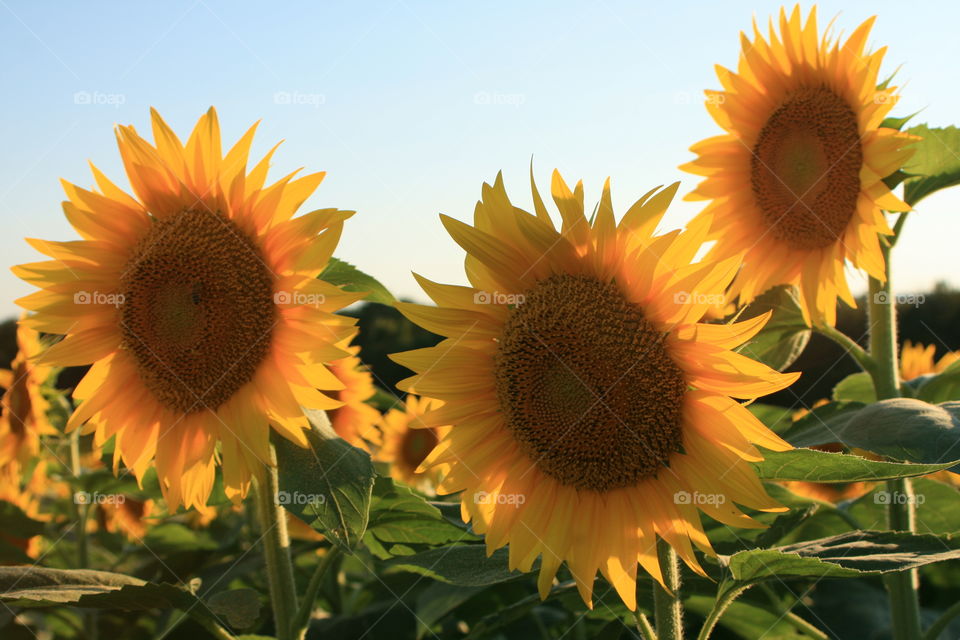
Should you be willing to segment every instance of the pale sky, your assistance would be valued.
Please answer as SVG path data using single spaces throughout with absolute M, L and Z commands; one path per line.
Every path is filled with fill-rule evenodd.
M 529 207 L 528 166 L 532 155 L 543 192 L 556 166 L 571 183 L 584 178 L 588 200 L 597 199 L 604 177 L 611 176 L 616 214 L 652 187 L 681 180 L 681 195 L 693 189 L 696 179 L 676 167 L 692 158 L 688 146 L 719 131 L 702 106 L 702 89 L 719 87 L 713 65 L 736 66 L 739 31 L 779 10 L 773 2 L 486 2 L 254 3 L 199 1 L 154 3 L 0 2 L 0 83 L 3 99 L 0 126 L 0 252 L 4 266 L 43 259 L 23 241 L 24 235 L 59 240 L 78 238 L 62 216 L 60 177 L 87 187 L 93 183 L 86 161 L 92 160 L 118 184 L 126 185 L 111 128 L 121 122 L 149 132 L 149 106 L 156 106 L 183 139 L 208 105 L 218 107 L 226 147 L 255 120 L 263 119 L 253 151 L 261 155 L 280 138 L 286 139 L 275 157 L 274 179 L 298 167 L 329 172 L 326 180 L 302 210 L 333 206 L 360 212 L 348 222 L 337 255 L 376 276 L 398 296 L 425 299 L 409 273 L 414 270 L 440 282 L 464 283 L 461 251 L 440 227 L 438 212 L 469 220 L 482 185 L 502 170 L 513 202 Z M 898 115 L 924 110 L 914 121 L 941 127 L 960 120 L 960 87 L 956 81 L 958 3 L 871 2 L 821 3 L 821 23 L 837 15 L 837 27 L 848 33 L 871 14 L 879 16 L 869 44 L 889 47 L 883 72 L 901 68 L 896 79 L 904 87 Z M 912 216 L 893 260 L 896 285 L 902 292 L 927 290 L 939 279 L 958 285 L 956 239 L 960 234 L 960 190 L 931 197 Z M 12 300 L 33 291 L 4 268 L 0 272 L 0 319 L 18 313 Z M 683 227 L 700 205 L 676 201 L 661 229 Z M 863 290 L 862 278 L 853 278 L 855 291 Z

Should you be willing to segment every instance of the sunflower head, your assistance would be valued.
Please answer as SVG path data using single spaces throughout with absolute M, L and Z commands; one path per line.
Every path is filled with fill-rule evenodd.
M 443 216 L 443 224 L 466 253 L 466 273 L 471 286 L 444 285 L 416 276 L 437 307 L 400 303 L 398 308 L 414 322 L 446 338 L 439 345 L 392 356 L 417 374 L 400 385 L 443 402 L 420 417 L 423 427 L 450 426 L 420 468 L 442 472 L 441 493 L 462 492 L 462 515 L 485 537 L 489 551 L 509 543 L 510 567 L 526 570 L 541 556 L 539 587 L 545 597 L 561 563 L 567 562 L 585 602 L 592 603 L 592 585 L 598 568 L 633 609 L 638 564 L 662 582 L 656 550 L 657 537 L 671 544 L 692 569 L 702 572 L 691 545 L 712 552 L 699 520 L 700 510 L 731 526 L 759 526 L 735 505 L 764 510 L 782 509 L 767 495 L 748 463 L 762 458 L 755 444 L 778 450 L 790 448 L 733 398 L 754 398 L 787 387 L 799 374 L 781 374 L 730 350 L 757 334 L 768 315 L 729 325 L 700 323 L 707 310 L 721 302 L 740 259 L 692 263 L 704 237 L 704 228 L 653 234 L 678 186 L 651 190 L 616 220 L 608 180 L 592 221 L 586 218 L 582 183 L 571 190 L 555 171 L 551 191 L 563 222 L 557 229 L 532 179 L 533 214 L 511 204 L 500 176 L 493 185 L 484 185 L 472 225 Z
M 360 346 L 349 346 L 357 334 L 355 333 L 338 346 L 350 355 L 334 361 L 329 364 L 330 369 L 344 387 L 334 395 L 343 405 L 328 412 L 332 427 L 337 434 L 354 446 L 368 450 L 367 442 L 376 440 L 379 436 L 375 426 L 379 421 L 381 416 L 378 410 L 367 403 L 376 393 L 372 374 L 359 358 Z
M 437 474 L 433 472 L 428 473 L 421 469 L 421 465 L 440 440 L 449 431 L 449 426 L 425 426 L 422 421 L 423 415 L 432 409 L 437 408 L 442 404 L 431 398 L 419 397 L 410 392 L 406 398 L 402 407 L 389 410 L 378 422 L 379 430 L 375 443 L 379 445 L 373 457 L 375 461 L 390 464 L 390 475 L 395 479 L 426 492 L 433 492 Z
M 742 48 L 737 71 L 716 67 L 723 90 L 706 92 L 708 112 L 726 133 L 699 142 L 690 149 L 699 157 L 681 168 L 705 178 L 687 199 L 710 201 L 696 223 L 709 227 L 717 260 L 742 254 L 744 264 L 730 291 L 746 303 L 773 285 L 785 283 L 797 285 L 806 322 L 835 323 L 837 297 L 855 307 L 843 270 L 847 262 L 878 280 L 886 280 L 880 236 L 892 234 L 883 211 L 906 211 L 909 207 L 892 194 L 882 180 L 902 166 L 912 152 L 905 147 L 916 137 L 880 125 L 897 100 L 896 87 L 877 84 L 884 48 L 872 53 L 864 49 L 874 19 L 866 20 L 843 43 L 828 31 L 820 35 L 814 8 L 804 21 L 798 6 L 789 15 L 782 9 L 777 30 L 772 20 L 766 38 L 755 23 L 752 38 L 741 33 Z
M 119 149 L 133 193 L 128 194 L 93 167 L 96 187 L 90 190 L 65 182 L 64 214 L 83 239 L 65 242 L 29 240 L 34 247 L 54 260 L 21 265 L 13 271 L 42 289 L 18 302 L 35 313 L 23 322 L 34 329 L 66 335 L 40 357 L 52 365 L 93 365 L 73 394 L 81 403 L 67 425 L 94 433 L 96 447 L 115 437 L 115 455 L 140 478 L 154 465 L 169 508 L 204 505 L 213 485 L 216 462 L 222 463 L 225 491 L 237 502 L 246 494 L 252 476 L 269 463 L 270 428 L 305 447 L 307 421 L 300 406 L 330 410 L 340 404 L 318 391 L 344 387 L 323 364 L 348 355 L 336 345 L 348 338 L 352 320 L 332 313 L 361 297 L 317 279 L 335 248 L 350 211 L 323 209 L 293 216 L 324 178 L 323 172 L 297 177 L 296 171 L 269 185 L 266 181 L 272 150 L 250 169 L 247 161 L 256 125 L 224 154 L 216 112 L 212 108 L 200 120 L 184 144 L 154 110 L 152 114 L 153 144 L 128 125 L 116 128 Z
M 50 376 L 52 368 L 37 360 L 42 349 L 38 333 L 26 325 L 24 315 L 18 325 L 16 336 L 17 352 L 8 371 L 0 369 L 0 387 L 3 395 L 0 399 L 0 469 L 12 464 L 21 468 L 40 452 L 40 436 L 55 432 L 47 418 L 48 403 L 41 393 L 41 388 Z

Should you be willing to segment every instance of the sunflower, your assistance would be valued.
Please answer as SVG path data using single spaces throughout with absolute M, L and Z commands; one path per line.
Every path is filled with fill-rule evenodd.
M 380 446 L 372 458 L 376 461 L 390 464 L 390 474 L 393 478 L 424 491 L 433 491 L 436 473 L 425 473 L 419 470 L 421 464 L 449 429 L 449 425 L 426 427 L 422 424 L 422 416 L 429 411 L 438 408 L 442 404 L 430 398 L 421 398 L 411 393 L 407 395 L 402 409 L 390 409 L 382 418 L 379 423 L 381 437 L 375 442 Z
M 141 542 L 153 521 L 155 505 L 152 499 L 138 499 L 128 496 L 120 496 L 124 499 L 109 503 L 97 504 L 96 524 L 111 533 L 120 533 L 128 540 L 132 542 Z
M 17 302 L 35 313 L 23 322 L 38 330 L 66 335 L 41 356 L 45 363 L 64 366 L 93 364 L 73 394 L 81 403 L 68 422 L 68 431 L 83 426 L 98 447 L 115 436 L 114 463 L 123 462 L 141 481 L 146 470 L 155 466 L 168 509 L 202 507 L 210 494 L 218 461 L 222 466 L 225 492 L 237 503 L 246 495 L 251 478 L 270 462 L 269 429 L 307 447 L 305 407 L 327 410 L 340 404 L 316 390 L 338 390 L 343 386 L 323 364 L 348 355 L 335 345 L 348 337 L 353 321 L 332 312 L 362 297 L 317 279 L 338 243 L 344 221 L 354 212 L 323 209 L 292 217 L 323 179 L 324 172 L 296 177 L 297 171 L 265 187 L 271 152 L 247 172 L 247 160 L 256 124 L 223 156 L 216 111 L 209 109 L 184 145 L 156 112 L 152 110 L 153 145 L 128 125 L 116 128 L 119 150 L 135 196 L 128 195 L 94 167 L 95 189 L 88 190 L 64 181 L 66 217 L 83 239 L 69 242 L 27 240 L 52 260 L 14 267 L 15 274 L 43 289 Z
M 864 49 L 874 18 L 866 21 L 842 44 L 827 31 L 819 40 L 815 9 L 803 24 L 798 6 L 789 16 L 781 9 L 779 35 L 771 22 L 768 40 L 754 24 L 754 40 L 741 33 L 742 50 L 737 72 L 717 67 L 723 91 L 706 91 L 708 112 L 727 133 L 703 140 L 690 148 L 699 158 L 680 168 L 705 178 L 686 199 L 711 201 L 695 221 L 710 228 L 709 239 L 717 240 L 711 258 L 721 260 L 736 255 L 743 257 L 743 266 L 730 289 L 745 304 L 771 286 L 788 282 L 798 287 L 805 320 L 835 324 L 837 297 L 855 307 L 843 270 L 847 261 L 880 281 L 886 278 L 879 236 L 892 234 L 882 211 L 905 211 L 910 208 L 892 193 L 882 180 L 902 166 L 912 152 L 903 147 L 916 137 L 880 125 L 896 101 L 895 87 L 877 88 L 878 72 L 885 49 L 869 54 Z
M 42 350 L 38 333 L 24 324 L 24 315 L 18 325 L 16 334 L 17 352 L 11 364 L 11 370 L 0 369 L 0 388 L 4 389 L 0 400 L 0 468 L 12 467 L 14 474 L 39 453 L 40 436 L 55 433 L 46 416 L 48 405 L 40 390 L 51 374 L 52 368 L 35 360 Z
M 379 411 L 366 403 L 376 392 L 372 375 L 359 358 L 360 346 L 349 346 L 356 334 L 355 333 L 339 345 L 349 356 L 331 362 L 328 366 L 345 387 L 334 395 L 343 405 L 328 412 L 333 429 L 339 436 L 355 446 L 367 449 L 366 441 L 376 437 L 376 430 L 374 426 L 380 419 Z
M 566 561 L 584 601 L 592 606 L 592 586 L 598 568 L 628 606 L 634 609 L 637 563 L 663 584 L 655 546 L 656 536 L 670 544 L 693 570 L 703 573 L 690 544 L 712 554 L 698 511 L 733 526 L 760 526 L 733 503 L 771 512 L 784 509 L 767 495 L 748 462 L 763 459 L 754 443 L 779 451 L 791 448 L 731 397 L 752 399 L 787 387 L 800 374 L 782 374 L 730 350 L 759 332 L 769 315 L 730 325 L 699 323 L 707 308 L 720 300 L 738 265 L 738 259 L 690 264 L 703 241 L 702 230 L 652 235 L 679 185 L 648 193 L 615 222 L 608 179 L 592 223 L 585 218 L 583 186 L 579 182 L 573 192 L 555 171 L 551 191 L 563 221 L 558 232 L 533 183 L 534 215 L 513 206 L 499 176 L 493 186 L 484 185 L 473 226 L 441 215 L 446 230 L 466 252 L 466 274 L 472 286 L 443 285 L 415 276 L 438 307 L 404 303 L 397 306 L 411 321 L 447 338 L 436 346 L 393 355 L 393 359 L 418 373 L 400 385 L 444 402 L 423 415 L 416 427 L 452 426 L 421 466 L 444 474 L 439 493 L 461 492 L 462 516 L 486 537 L 488 553 L 509 543 L 509 567 L 528 571 L 540 555 L 540 595 L 546 597 L 561 562 Z
M 960 359 L 960 351 L 948 352 L 938 361 L 934 361 L 936 350 L 935 345 L 913 344 L 909 341 L 905 341 L 901 348 L 900 359 L 900 375 L 902 380 L 908 381 L 927 374 L 941 373 L 952 364 Z

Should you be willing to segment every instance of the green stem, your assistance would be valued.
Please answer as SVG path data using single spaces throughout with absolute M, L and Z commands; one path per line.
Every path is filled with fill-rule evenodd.
M 683 610 L 680 595 L 680 569 L 676 553 L 669 544 L 661 539 L 657 539 L 657 553 L 666 588 L 670 591 L 665 590 L 658 582 L 654 581 L 653 592 L 656 631 L 658 640 L 683 640 Z
M 329 570 L 341 555 L 340 547 L 332 546 L 328 550 L 311 577 L 302 602 L 294 620 L 292 627 L 295 637 L 299 637 L 307 630 L 317 595 Z
M 296 592 L 287 526 L 286 513 L 277 499 L 279 492 L 275 453 L 271 445 L 271 464 L 261 475 L 260 482 L 256 489 L 257 510 L 260 522 L 270 595 L 274 618 L 277 640 L 293 640 L 299 636 L 294 636 L 292 623 L 296 614 Z
M 924 636 L 924 640 L 938 640 L 940 635 L 954 618 L 960 615 L 960 602 L 957 602 L 945 611 L 934 623 L 927 631 Z
M 74 506 L 74 514 L 77 524 L 77 535 L 78 569 L 85 569 L 89 568 L 89 547 L 86 529 L 91 506 L 88 501 L 81 504 L 75 499 L 79 492 L 75 492 L 72 498 Z M 76 429 L 70 435 L 70 460 L 71 472 L 75 479 L 79 480 L 82 475 L 82 468 L 80 452 L 80 429 Z M 97 618 L 95 610 L 83 613 L 83 620 L 85 631 L 85 636 L 90 640 L 97 640 L 98 634 Z
M 722 593 L 717 599 L 712 609 L 709 613 L 697 637 L 697 640 L 707 640 L 715 627 L 720 618 L 729 606 L 744 592 L 751 587 L 753 583 L 747 583 L 742 585 L 729 589 Z
M 868 298 L 870 345 L 870 354 L 877 364 L 877 369 L 872 376 L 878 400 L 900 397 L 895 298 L 892 293 L 891 278 L 890 246 L 882 244 L 886 273 L 885 283 L 870 277 Z M 884 579 L 890 599 L 893 640 L 913 640 L 921 637 L 919 605 L 917 591 L 919 582 L 918 571 L 914 570 L 888 574 Z M 910 532 L 915 531 L 915 512 L 912 498 L 912 487 L 909 479 L 901 478 L 887 481 L 887 490 L 891 496 L 887 506 L 888 529 Z M 898 236 L 902 226 L 903 215 L 896 225 Z
M 792 609 L 800 600 L 794 600 L 794 602 L 786 607 L 782 614 L 786 620 L 796 628 L 804 632 L 811 637 L 820 640 L 829 640 L 829 636 L 814 625 L 792 611 Z M 760 583 L 760 587 L 764 592 L 775 609 L 779 610 L 783 605 L 778 596 L 770 586 L 764 583 Z
M 814 327 L 816 331 L 829 338 L 844 348 L 849 355 L 854 358 L 862 369 L 873 377 L 875 377 L 877 370 L 877 363 L 866 350 L 865 350 L 855 341 L 834 327 L 823 325 Z
M 655 632 L 647 616 L 638 610 L 635 614 L 636 618 L 636 626 L 639 633 L 643 640 L 658 640 Z

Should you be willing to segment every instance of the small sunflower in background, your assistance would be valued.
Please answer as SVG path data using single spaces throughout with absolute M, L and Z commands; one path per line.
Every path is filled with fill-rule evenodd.
M 426 458 L 449 430 L 449 426 L 426 426 L 422 420 L 424 413 L 440 407 L 442 403 L 430 398 L 419 397 L 411 393 L 406 396 L 403 407 L 391 409 L 383 415 L 379 423 L 380 436 L 376 441 L 379 447 L 373 457 L 375 461 L 389 464 L 391 477 L 408 485 L 428 493 L 432 493 L 436 484 L 437 473 L 425 472 L 419 469 Z
M 907 381 L 912 380 L 923 375 L 940 373 L 960 359 L 960 351 L 949 352 L 942 356 L 939 361 L 935 361 L 936 345 L 930 345 L 914 344 L 909 341 L 905 341 L 900 351 L 900 376 L 902 380 Z
M 14 473 L 38 455 L 40 448 L 40 436 L 56 433 L 47 418 L 48 403 L 41 393 L 41 388 L 51 375 L 52 369 L 37 358 L 43 350 L 38 333 L 26 325 L 26 316 L 22 316 L 16 332 L 17 352 L 12 362 L 10 370 L 0 369 L 0 388 L 2 392 L 0 399 L 0 469 L 14 466 Z
M 111 533 L 120 533 L 128 540 L 135 543 L 142 541 L 151 525 L 151 519 L 157 517 L 154 501 L 148 498 L 144 499 L 139 499 L 128 496 L 119 496 L 120 500 L 108 503 L 101 503 L 96 506 L 96 524 Z
M 380 411 L 366 403 L 377 393 L 372 374 L 359 358 L 360 346 L 349 346 L 356 336 L 356 332 L 338 346 L 350 355 L 329 363 L 329 367 L 336 378 L 340 380 L 344 388 L 332 394 L 343 405 L 327 412 L 333 429 L 342 438 L 354 446 L 368 450 L 367 442 L 378 437 L 375 426 L 379 421 L 381 416 Z
M 467 253 L 465 267 L 470 286 L 443 285 L 415 276 L 437 307 L 405 303 L 396 305 L 409 320 L 447 338 L 434 347 L 395 354 L 392 359 L 418 373 L 400 386 L 444 402 L 419 418 L 424 427 L 451 426 L 421 466 L 444 474 L 438 493 L 461 492 L 462 515 L 485 539 L 490 552 L 509 543 L 509 567 L 529 571 L 540 555 L 539 591 L 545 598 L 561 563 L 566 561 L 584 601 L 592 607 L 592 588 L 598 568 L 631 610 L 636 607 L 637 563 L 663 584 L 656 539 L 669 543 L 692 570 L 703 573 L 692 547 L 714 553 L 700 523 L 700 510 L 730 526 L 761 527 L 735 505 L 776 512 L 786 509 L 769 497 L 749 463 L 763 459 L 755 444 L 779 451 L 791 448 L 733 398 L 752 399 L 788 387 L 800 374 L 782 374 L 731 350 L 760 331 L 770 314 L 729 325 L 699 323 L 708 308 L 723 301 L 724 292 L 737 270 L 739 259 L 691 263 L 703 243 L 704 229 L 653 235 L 678 186 L 649 192 L 616 221 L 608 180 L 592 222 L 585 217 L 583 185 L 571 191 L 558 172 L 553 172 L 552 195 L 563 221 L 558 231 L 533 183 L 534 215 L 512 205 L 499 175 L 493 186 L 484 184 L 472 225 L 441 215 L 446 230 Z
M 804 23 L 798 6 L 789 15 L 781 9 L 778 34 L 772 23 L 766 39 L 755 23 L 753 40 L 741 33 L 741 55 L 736 72 L 717 66 L 722 91 L 706 91 L 707 111 L 726 133 L 702 141 L 690 148 L 699 157 L 680 168 L 705 178 L 686 199 L 710 201 L 694 223 L 710 227 L 710 240 L 717 240 L 710 257 L 720 260 L 742 255 L 744 265 L 730 289 L 744 304 L 776 284 L 796 285 L 806 322 L 835 324 L 837 298 L 855 307 L 843 270 L 847 262 L 882 281 L 886 279 L 880 236 L 892 234 L 883 213 L 910 209 L 882 181 L 901 167 L 913 152 L 905 148 L 915 137 L 880 125 L 897 100 L 896 87 L 878 88 L 878 74 L 885 48 L 872 53 L 864 50 L 874 18 L 865 21 L 842 43 L 828 32 L 819 35 L 815 8 Z
M 249 169 L 248 158 L 256 124 L 223 155 L 217 113 L 211 108 L 199 121 L 185 144 L 152 110 L 153 145 L 128 125 L 116 128 L 119 149 L 134 195 L 129 195 L 93 167 L 96 186 L 92 191 L 63 181 L 68 198 L 62 209 L 82 239 L 65 242 L 30 240 L 31 245 L 54 260 L 17 266 L 14 273 L 42 289 L 17 302 L 35 313 L 22 323 L 38 330 L 67 336 L 40 356 L 42 363 L 65 366 L 93 364 L 73 394 L 80 402 L 67 427 L 95 433 L 94 447 L 115 437 L 114 456 L 141 478 L 154 466 L 169 510 L 204 506 L 211 491 L 217 462 L 222 465 L 225 494 L 237 503 L 246 496 L 251 479 L 271 463 L 269 436 L 271 429 L 305 448 L 308 422 L 300 406 L 329 410 L 340 404 L 317 390 L 339 390 L 344 386 L 323 364 L 349 355 L 335 345 L 349 337 L 354 320 L 332 313 L 362 297 L 317 279 L 335 250 L 345 221 L 354 212 L 324 209 L 293 216 L 324 178 L 324 172 L 298 177 L 293 173 L 268 186 L 266 180 L 272 152 Z

